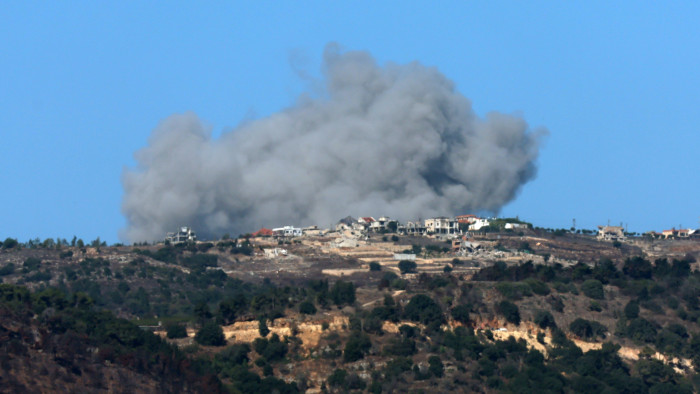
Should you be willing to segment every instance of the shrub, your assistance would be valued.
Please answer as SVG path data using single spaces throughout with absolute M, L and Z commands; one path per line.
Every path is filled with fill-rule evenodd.
M 14 263 L 8 263 L 8 264 L 1 268 L 0 269 L 0 276 L 5 276 L 10 275 L 14 273 L 16 267 Z
M 379 317 L 373 316 L 364 319 L 363 330 L 366 332 L 382 335 L 383 333 L 383 321 Z
M 17 246 L 18 245 L 18 241 L 15 239 L 7 237 L 4 242 L 0 243 L 0 246 L 5 249 L 11 249 Z
M 550 291 L 549 287 L 543 282 L 534 278 L 530 278 L 523 281 L 529 286 L 533 293 L 534 293 L 538 295 L 547 295 L 551 292 Z
M 226 343 L 222 328 L 217 324 L 213 322 L 208 322 L 202 326 L 195 336 L 195 341 L 200 344 L 206 346 L 224 346 Z
M 187 337 L 187 331 L 185 326 L 180 324 L 173 324 L 167 327 L 167 337 L 170 339 L 183 338 Z
M 331 298 L 335 304 L 339 306 L 345 304 L 353 304 L 355 301 L 356 293 L 354 284 L 351 282 L 346 282 L 339 280 L 333 286 L 330 291 Z
M 437 377 L 442 377 L 444 372 L 444 366 L 440 358 L 440 357 L 433 355 L 435 356 L 431 356 L 428 360 L 429 364 L 429 372 L 433 375 Z
M 310 315 L 314 314 L 317 312 L 316 308 L 312 302 L 308 301 L 303 301 L 299 306 L 299 312 L 303 314 Z
M 550 328 L 556 328 L 556 323 L 554 318 L 550 312 L 545 310 L 539 310 L 535 315 L 533 322 L 543 329 Z
M 256 338 L 253 343 L 253 346 L 256 352 L 260 355 L 267 361 L 271 362 L 283 359 L 288 351 L 288 345 L 284 342 L 282 342 L 277 334 L 272 334 L 269 340 L 264 338 Z
M 530 286 L 523 282 L 501 282 L 496 285 L 496 288 L 502 295 L 510 300 L 518 300 L 524 297 L 531 296 L 532 292 Z
M 585 280 L 581 286 L 582 292 L 589 298 L 601 300 L 605 298 L 604 292 L 603 285 L 599 280 L 593 279 Z
M 572 322 L 569 327 L 572 333 L 582 338 L 588 339 L 589 338 L 594 338 L 598 336 L 604 336 L 607 329 L 605 326 L 595 321 L 590 321 L 580 318 L 578 318 Z
M 381 271 L 381 265 L 377 262 L 370 262 L 369 265 L 369 270 L 372 271 Z
M 248 354 L 251 349 L 249 344 L 244 343 L 242 344 L 236 344 L 228 347 L 218 353 L 215 357 L 216 360 L 221 362 L 227 364 L 239 365 L 249 361 Z M 256 366 L 258 361 L 256 360 Z
M 368 335 L 355 332 L 348 338 L 343 353 L 343 358 L 345 362 L 351 362 L 356 361 L 362 359 L 367 352 L 371 347 L 371 342 Z
M 398 267 L 402 274 L 411 273 L 417 272 L 416 271 L 417 265 L 415 261 L 407 260 L 403 260 L 398 263 Z
M 623 272 L 631 277 L 635 279 L 650 279 L 653 272 L 653 268 L 651 262 L 641 257 L 636 257 L 632 258 L 627 258 L 623 266 Z
M 411 298 L 411 299 L 404 309 L 404 314 L 407 319 L 427 324 L 435 322 L 442 323 L 444 322 L 444 317 L 440 306 L 430 297 L 424 294 L 417 294 Z
M 469 314 L 471 308 L 467 305 L 459 305 L 451 309 L 451 314 L 454 320 L 466 324 L 470 322 L 470 318 Z
M 657 334 L 657 330 L 655 326 L 650 322 L 642 318 L 638 318 L 630 320 L 629 324 L 626 329 L 626 334 L 629 338 L 640 341 L 650 343 L 655 341 Z
M 28 272 L 39 268 L 41 264 L 41 260 L 31 257 L 25 260 L 23 265 L 24 269 Z
M 346 386 L 346 379 L 348 374 L 346 370 L 342 369 L 336 369 L 328 378 L 327 380 L 330 387 L 342 388 Z
M 258 323 L 259 334 L 263 337 L 266 337 L 269 333 L 270 331 L 266 323 L 267 319 L 263 317 L 260 317 Z
M 513 303 L 505 300 L 500 302 L 497 306 L 498 312 L 505 317 L 507 321 L 513 324 L 518 325 L 520 324 L 521 319 L 518 306 Z

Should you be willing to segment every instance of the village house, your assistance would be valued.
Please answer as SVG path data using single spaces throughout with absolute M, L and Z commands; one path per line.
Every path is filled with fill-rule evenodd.
M 370 227 L 369 225 L 370 230 L 377 232 L 380 232 L 387 229 L 387 224 L 391 221 L 389 217 L 383 216 L 378 219 L 370 223 Z
M 471 231 L 478 231 L 482 228 L 490 225 L 490 220 L 486 219 L 477 218 L 473 223 L 469 225 L 468 230 Z
M 355 225 L 355 229 L 361 231 L 369 229 L 370 225 L 376 220 L 372 217 L 360 217 L 357 221 Z
M 597 238 L 602 240 L 611 241 L 617 241 L 625 239 L 624 228 L 620 226 L 598 226 L 599 232 L 598 230 Z
M 504 227 L 506 230 L 511 229 L 527 229 L 528 227 L 528 225 L 523 223 L 506 223 Z
M 179 231 L 175 233 L 167 233 L 166 236 L 165 241 L 175 244 L 180 243 L 192 242 L 196 242 L 197 238 L 195 232 L 189 227 L 184 226 L 179 229 Z
M 436 218 L 426 219 L 425 222 L 426 233 L 431 234 L 454 234 L 459 232 L 459 227 L 458 222 L 446 217 L 438 217 Z
M 673 228 L 669 230 L 664 230 L 662 233 L 662 237 L 667 238 L 690 238 L 696 231 L 697 230 L 687 229 L 677 229 Z
M 291 237 L 297 237 L 302 236 L 302 229 L 291 226 L 283 226 L 285 227 L 271 229 L 274 235 L 274 236 Z
M 458 223 L 463 224 L 472 224 L 478 220 L 479 219 L 476 215 L 470 214 L 466 214 L 464 215 L 460 215 L 455 217 L 455 219 Z
M 425 234 L 426 232 L 426 228 L 424 222 L 425 221 L 417 220 L 419 221 L 411 222 L 412 221 L 407 222 L 405 226 L 404 227 L 404 232 L 408 235 L 421 234 Z

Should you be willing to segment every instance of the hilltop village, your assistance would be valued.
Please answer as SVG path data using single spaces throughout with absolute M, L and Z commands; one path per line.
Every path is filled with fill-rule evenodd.
M 195 229 L 182 226 L 159 243 L 109 246 L 100 241 L 31 240 L 25 243 L 8 237 L 0 246 L 0 383 L 12 391 L 69 390 L 132 392 L 172 391 L 253 392 L 583 392 L 588 390 L 616 392 L 692 392 L 698 389 L 700 361 L 700 241 L 697 231 L 681 229 L 641 234 L 627 233 L 622 226 L 599 226 L 597 230 L 539 228 L 517 218 L 482 218 L 466 215 L 401 223 L 386 217 L 345 217 L 332 228 L 283 226 L 216 240 L 199 240 Z

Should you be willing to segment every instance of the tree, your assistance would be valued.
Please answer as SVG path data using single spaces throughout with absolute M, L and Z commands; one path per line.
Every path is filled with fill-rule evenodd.
M 370 262 L 369 265 L 369 270 L 372 271 L 380 271 L 381 269 L 381 265 L 377 262 Z
M 498 312 L 505 317 L 507 321 L 513 324 L 518 325 L 520 324 L 521 319 L 518 306 L 510 301 L 505 300 L 500 302 L 497 306 Z
M 653 268 L 651 263 L 647 260 L 641 257 L 637 256 L 638 257 L 631 258 L 627 258 L 623 266 L 623 272 L 627 275 L 635 279 L 650 279 L 653 272 Z
M 9 263 L 1 268 L 0 269 L 0 276 L 4 276 L 13 274 L 14 273 L 16 268 L 15 264 L 10 262 L 11 263 Z
M 38 269 L 41 265 L 41 260 L 36 258 L 30 257 L 25 260 L 23 264 L 23 268 L 28 272 Z
M 299 306 L 299 312 L 303 314 L 310 315 L 314 314 L 317 312 L 316 308 L 312 302 L 308 301 L 303 301 Z
M 243 294 L 239 294 L 234 297 L 227 299 L 223 301 L 219 304 L 219 316 L 226 322 L 231 322 L 238 316 L 246 311 L 248 307 L 248 301 Z
M 599 280 L 593 279 L 585 280 L 581 286 L 582 292 L 588 297 L 593 299 L 597 299 L 601 300 L 605 298 L 604 290 L 603 285 Z
M 627 337 L 636 340 L 646 342 L 655 342 L 657 335 L 657 330 L 655 326 L 650 322 L 645 319 L 641 318 L 635 318 L 637 319 L 632 319 L 627 327 L 626 332 Z
M 172 324 L 167 327 L 167 337 L 170 339 L 180 338 L 184 338 L 187 337 L 187 331 L 185 326 L 180 324 Z
M 625 316 L 629 319 L 634 319 L 638 317 L 639 315 L 640 310 L 639 305 L 637 301 L 631 301 L 625 306 L 624 311 Z
M 221 326 L 220 326 L 214 322 L 208 322 L 202 326 L 195 336 L 195 341 L 200 344 L 206 346 L 224 346 L 226 342 Z
M 431 374 L 437 377 L 442 377 L 444 372 L 444 366 L 439 356 L 432 355 L 428 360 L 429 364 L 429 370 Z
M 333 286 L 330 291 L 330 295 L 334 303 L 339 306 L 345 304 L 353 304 L 355 301 L 355 285 L 351 282 L 346 282 L 339 280 Z
M 197 321 L 201 324 L 203 324 L 212 317 L 208 304 L 205 303 L 205 302 L 201 302 L 196 305 L 194 309 L 194 313 L 197 317 Z
M 398 264 L 398 268 L 399 268 L 402 274 L 411 273 L 417 272 L 416 271 L 417 265 L 415 261 L 407 260 L 401 260 Z
M 551 328 L 556 328 L 556 323 L 554 318 L 550 312 L 545 310 L 539 310 L 536 314 L 533 321 L 542 329 Z
M 404 314 L 407 319 L 425 324 L 435 323 L 440 324 L 444 322 L 444 317 L 440 307 L 430 296 L 423 294 L 417 294 L 411 298 L 411 299 L 404 309 Z
M 454 307 L 451 311 L 451 314 L 454 320 L 458 321 L 462 323 L 466 324 L 470 322 L 470 318 L 469 314 L 471 308 L 467 305 L 462 304 Z
M 342 369 L 336 369 L 328 378 L 328 386 L 336 388 L 344 388 L 346 385 L 346 379 L 348 374 L 346 370 Z
M 260 316 L 258 323 L 259 334 L 263 337 L 265 337 L 268 335 L 270 331 L 266 323 L 267 318 L 261 317 Z
M 345 346 L 343 353 L 343 358 L 345 362 L 351 362 L 356 361 L 362 359 L 367 352 L 371 347 L 371 342 L 368 336 L 365 334 L 354 332 L 348 339 Z
M 595 321 L 590 321 L 580 318 L 578 318 L 572 322 L 569 327 L 572 333 L 584 339 L 591 338 L 599 336 L 603 336 L 607 330 L 607 328 L 601 324 Z
M 5 249 L 11 249 L 17 246 L 18 245 L 18 241 L 15 239 L 7 237 L 4 242 L 0 243 L 0 246 Z

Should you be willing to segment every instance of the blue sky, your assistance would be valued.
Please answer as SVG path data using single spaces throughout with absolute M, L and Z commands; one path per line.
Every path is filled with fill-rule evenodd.
M 524 186 L 519 196 L 502 210 L 501 215 L 521 217 L 543 227 L 570 227 L 574 217 L 578 227 L 625 223 L 631 231 L 659 230 L 676 226 L 698 227 L 700 180 L 697 162 L 700 91 L 700 4 L 695 2 L 438 2 L 349 2 L 344 5 L 333 2 L 213 2 L 207 5 L 172 2 L 26 2 L 0 2 L 0 109 L 0 164 L 1 238 L 77 237 L 118 242 L 118 230 L 126 225 L 119 208 L 123 194 L 120 177 L 125 166 L 134 166 L 133 152 L 146 145 L 151 130 L 168 115 L 192 110 L 211 125 L 215 135 L 248 119 L 264 117 L 290 105 L 309 87 L 302 74 L 318 77 L 323 47 L 333 40 L 349 50 L 369 50 L 381 63 L 418 61 L 441 70 L 470 101 L 479 115 L 492 111 L 522 114 L 532 127 L 543 126 L 551 131 L 540 154 L 538 178 Z

